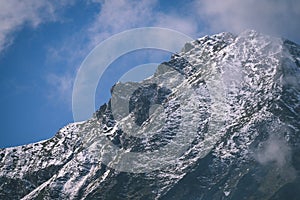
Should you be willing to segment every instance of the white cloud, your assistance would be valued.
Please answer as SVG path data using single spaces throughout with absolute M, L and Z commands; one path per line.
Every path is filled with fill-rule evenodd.
M 196 37 L 199 35 L 195 35 L 198 33 L 198 27 L 196 21 L 194 21 L 194 19 L 190 17 L 184 17 L 178 16 L 174 14 L 165 14 L 161 13 L 162 14 L 159 14 L 157 20 L 156 18 L 155 26 L 170 28 L 175 30 L 180 31 L 192 37 Z
M 199 1 L 195 1 L 195 6 L 198 10 L 198 16 L 205 19 L 206 22 L 209 27 L 209 32 L 229 31 L 238 33 L 246 29 L 254 29 L 262 32 L 284 36 L 295 40 L 299 40 L 300 22 L 300 1 L 296 0 L 241 0 L 228 0 L 224 1 L 214 0 L 203 0 Z
M 284 139 L 274 134 L 276 132 L 271 132 L 270 136 L 262 145 L 258 150 L 256 153 L 255 158 L 261 165 L 272 167 L 269 169 L 276 169 L 276 173 L 283 178 L 288 181 L 292 181 L 297 177 L 297 173 L 291 162 L 292 156 L 292 150 L 289 146 Z
M 132 28 L 139 26 L 146 26 L 150 24 L 154 17 L 153 14 L 153 8 L 155 7 L 156 1 L 142 0 L 139 1 L 135 0 L 110 0 L 108 1 L 99 1 L 101 7 L 99 12 L 94 21 L 89 28 L 90 36 L 93 42 L 91 43 L 96 44 L 113 34 Z
M 21 28 L 24 25 L 28 25 L 34 28 L 45 21 L 52 21 L 57 19 L 57 11 L 62 7 L 72 2 L 71 0 L 65 0 L 61 1 L 55 0 L 56 1 L 44 0 L 46 1 L 40 0 L 25 0 L 27 1 L 19 0 L 11 0 L 7 1 L 5 0 L 1 0 L 0 3 L 0 52 L 8 46 L 13 43 L 13 36 L 14 32 Z
M 70 107 L 71 109 L 72 90 L 73 83 L 74 81 L 74 77 L 69 74 L 62 75 L 50 74 L 45 78 L 47 78 L 47 82 L 52 86 L 50 92 L 49 90 L 48 96 L 50 99 L 54 99 L 57 101 L 58 99 L 62 101 L 63 102 L 64 102 L 71 106 Z
M 164 12 L 158 10 L 157 8 L 159 1 L 155 0 L 151 1 L 147 0 L 111 0 L 107 1 L 96 1 L 101 4 L 99 13 L 89 28 L 89 37 L 92 41 L 91 44 L 95 46 L 104 39 L 114 34 L 131 28 L 153 26 L 157 26 L 167 28 L 171 28 L 184 33 L 191 35 L 196 35 L 197 29 L 197 23 L 191 18 L 181 16 L 180 13 L 175 14 L 171 11 L 169 12 L 165 10 Z
M 284 140 L 272 135 L 271 136 L 264 144 L 263 148 L 258 151 L 257 156 L 257 161 L 263 165 L 274 162 L 277 166 L 282 167 L 285 165 L 289 164 L 289 162 L 291 158 L 291 150 Z

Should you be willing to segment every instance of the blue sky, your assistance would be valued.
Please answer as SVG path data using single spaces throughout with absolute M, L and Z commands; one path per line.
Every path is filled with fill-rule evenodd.
M 71 104 L 72 106 L 72 88 L 76 73 L 82 61 L 95 46 L 112 35 L 131 28 L 154 26 L 169 28 L 182 32 L 194 38 L 223 31 L 238 33 L 246 29 L 254 29 L 266 33 L 286 37 L 300 44 L 300 3 L 296 0 L 247 0 L 243 1 L 235 0 L 220 1 L 216 0 L 189 0 L 185 1 L 149 0 L 89 0 L 85 1 L 65 0 L 12 0 L 8 1 L 0 0 L 0 106 L 2 112 L 0 122 L 1 127 L 0 138 L 0 147 L 7 147 L 31 143 L 52 137 L 60 128 L 69 123 L 73 122 Z M 96 95 L 96 107 L 107 101 L 111 85 L 129 70 L 135 66 L 152 62 L 159 63 L 168 60 L 170 53 L 156 50 L 138 51 L 123 56 L 111 65 L 99 83 Z

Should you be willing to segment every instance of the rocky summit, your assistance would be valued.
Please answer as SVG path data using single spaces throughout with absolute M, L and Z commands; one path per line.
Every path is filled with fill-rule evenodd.
M 187 42 L 181 52 L 173 55 L 169 61 L 159 65 L 154 75 L 141 82 L 116 83 L 111 90 L 112 96 L 109 102 L 98 109 L 90 120 L 70 124 L 62 128 L 51 139 L 32 144 L 4 149 L 0 149 L 0 199 L 110 199 L 114 200 L 123 199 L 196 200 L 247 199 L 297 200 L 300 195 L 300 46 L 288 40 L 265 35 L 249 30 L 237 35 L 222 33 Z

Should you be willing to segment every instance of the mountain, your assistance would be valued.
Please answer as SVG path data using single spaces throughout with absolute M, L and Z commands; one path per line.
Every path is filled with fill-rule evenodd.
M 169 61 L 161 64 L 153 76 L 139 83 L 116 83 L 111 90 L 113 95 L 108 103 L 100 107 L 90 120 L 70 124 L 59 130 L 53 138 L 36 143 L 0 150 L 0 199 L 155 199 L 166 200 L 173 199 L 184 200 L 255 199 L 289 200 L 299 199 L 300 191 L 300 46 L 288 40 L 265 35 L 249 30 L 237 35 L 222 33 L 205 37 L 186 43 L 181 52 L 173 55 Z

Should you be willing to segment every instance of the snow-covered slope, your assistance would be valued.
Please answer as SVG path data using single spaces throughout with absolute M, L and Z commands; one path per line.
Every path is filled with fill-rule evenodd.
M 117 83 L 112 89 L 112 99 L 95 113 L 93 118 L 84 122 L 70 124 L 63 128 L 51 139 L 34 144 L 0 150 L 0 199 L 189 199 L 298 199 L 300 189 L 300 180 L 299 176 L 300 162 L 300 46 L 289 41 L 260 34 L 254 31 L 246 31 L 237 36 L 229 33 L 223 33 L 204 37 L 186 44 L 181 52 L 173 55 L 170 61 L 160 65 L 154 75 L 140 83 Z

